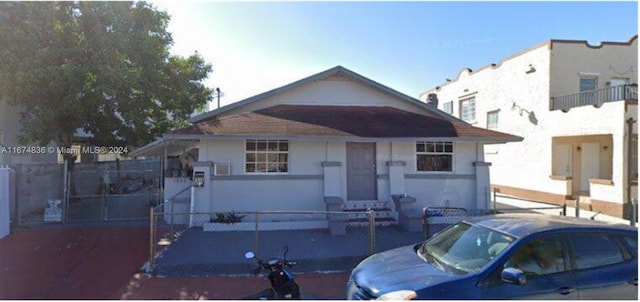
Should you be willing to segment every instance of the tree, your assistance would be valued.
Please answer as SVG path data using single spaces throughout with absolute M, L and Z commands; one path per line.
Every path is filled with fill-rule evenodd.
M 146 2 L 8 2 L 0 3 L 0 94 L 22 109 L 21 118 L 23 129 L 20 138 L 23 143 L 36 143 L 45 145 L 52 141 L 61 147 L 71 147 L 77 128 L 92 135 L 88 143 L 98 146 L 140 146 L 150 142 L 169 130 L 183 125 L 193 112 L 203 108 L 212 97 L 212 91 L 201 83 L 212 70 L 197 53 L 185 58 L 168 54 L 173 41 L 167 27 L 170 17 Z

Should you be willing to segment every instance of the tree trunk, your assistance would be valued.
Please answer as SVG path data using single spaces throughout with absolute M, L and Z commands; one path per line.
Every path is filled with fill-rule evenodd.
M 76 155 L 69 152 L 66 152 L 62 154 L 64 162 L 68 163 L 67 164 L 67 170 L 69 177 L 69 184 L 68 182 L 69 190 L 68 192 L 69 196 L 69 203 L 74 203 L 78 201 L 77 196 L 77 191 L 75 183 L 74 176 L 75 160 L 78 159 Z

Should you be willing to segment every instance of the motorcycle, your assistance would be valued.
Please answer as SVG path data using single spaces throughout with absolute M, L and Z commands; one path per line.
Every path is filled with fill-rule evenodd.
M 265 261 L 255 256 L 253 252 L 248 251 L 245 255 L 245 259 L 256 260 L 257 262 L 257 267 L 253 270 L 253 274 L 257 275 L 263 270 L 269 271 L 268 278 L 271 284 L 271 288 L 266 289 L 256 295 L 252 295 L 244 298 L 246 300 L 297 300 L 301 299 L 300 290 L 299 286 L 295 281 L 292 274 L 285 268 L 292 268 L 296 263 L 287 260 L 286 256 L 288 252 L 288 247 L 285 247 L 283 257 L 275 257 Z

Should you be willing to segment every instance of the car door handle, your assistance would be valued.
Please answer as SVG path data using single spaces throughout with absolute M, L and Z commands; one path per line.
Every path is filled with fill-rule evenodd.
M 574 290 L 573 288 L 569 287 L 562 287 L 558 289 L 557 288 L 556 292 L 562 295 L 567 295 L 573 292 Z
M 637 286 L 638 284 L 638 278 L 636 278 L 634 279 L 629 281 L 628 283 L 632 285 Z

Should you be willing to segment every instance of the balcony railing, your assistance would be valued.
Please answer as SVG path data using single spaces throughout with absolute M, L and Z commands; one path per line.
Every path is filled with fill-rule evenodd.
M 567 95 L 554 97 L 551 98 L 550 106 L 550 110 L 561 110 L 565 112 L 569 111 L 571 108 L 591 105 L 598 108 L 607 102 L 622 101 L 620 100 L 631 101 L 638 101 L 638 84 L 626 84 L 624 85 L 614 86 Z

